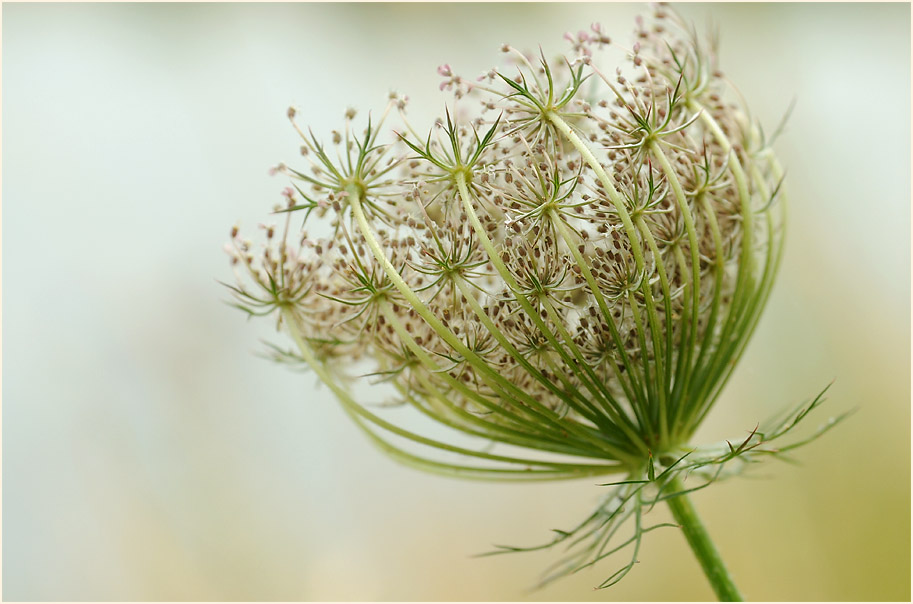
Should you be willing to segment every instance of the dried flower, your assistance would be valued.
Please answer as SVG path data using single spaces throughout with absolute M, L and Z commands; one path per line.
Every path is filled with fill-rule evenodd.
M 729 462 L 785 451 L 769 447 L 820 402 L 820 397 L 779 423 L 757 429 L 739 444 L 696 448 L 688 443 L 735 367 L 762 312 L 781 258 L 783 237 L 783 173 L 760 126 L 730 96 L 714 52 L 666 8 L 659 8 L 649 24 L 639 19 L 635 45 L 628 50 L 611 41 L 600 26 L 566 36 L 572 51 L 558 62 L 528 55 L 506 44 L 501 48 L 517 65 L 513 71 L 492 71 L 476 80 L 458 77 L 449 64 L 438 67 L 442 89 L 452 90 L 457 101 L 424 135 L 405 116 L 405 98 L 393 93 L 383 115 L 356 134 L 352 108 L 345 112 L 344 129 L 332 132 L 333 151 L 297 126 L 295 109 L 287 113 L 303 142 L 304 169 L 285 168 L 295 187 L 285 193 L 283 228 L 267 227 L 267 243 L 257 250 L 233 230 L 230 251 L 239 281 L 233 288 L 239 306 L 252 315 L 274 314 L 296 342 L 294 351 L 277 351 L 279 359 L 306 362 L 331 389 L 361 428 L 388 454 L 412 466 L 453 476 L 502 480 L 553 480 L 612 474 L 624 476 L 585 523 L 555 538 L 576 545 L 548 578 L 586 567 L 616 550 L 612 538 L 629 517 L 635 521 L 631 562 L 600 585 L 614 584 L 633 566 L 645 527 L 641 515 L 659 500 L 669 500 L 683 525 L 681 474 L 688 472 L 715 481 Z M 477 448 L 409 432 L 355 401 L 349 392 L 347 368 L 367 364 L 397 391 L 398 401 L 479 442 Z M 318 218 L 330 227 L 328 236 L 312 238 L 292 226 L 291 217 L 302 213 L 306 224 Z M 624 66 L 608 72 L 597 66 L 606 53 L 620 51 L 626 56 Z M 392 114 L 401 119 L 394 138 L 381 138 Z M 434 456 L 434 451 L 460 454 L 465 462 Z

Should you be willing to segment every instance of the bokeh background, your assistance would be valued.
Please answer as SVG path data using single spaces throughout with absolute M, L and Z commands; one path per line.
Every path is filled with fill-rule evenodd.
M 539 591 L 528 591 L 553 553 L 474 558 L 493 543 L 535 544 L 588 514 L 600 491 L 591 480 L 529 486 L 472 483 L 428 476 L 400 467 L 374 450 L 312 375 L 290 372 L 256 356 L 262 338 L 276 339 L 269 321 L 244 322 L 217 281 L 232 278 L 222 247 L 236 220 L 251 233 L 279 198 L 284 180 L 266 174 L 278 161 L 295 161 L 298 143 L 284 113 L 293 103 L 322 136 L 341 123 L 344 107 L 380 111 L 391 88 L 409 95 L 415 122 L 426 123 L 444 107 L 435 68 L 444 62 L 471 76 L 500 63 L 499 44 L 564 51 L 562 34 L 601 21 L 612 36 L 628 43 L 639 6 L 611 4 L 338 5 L 4 4 L 2 8 L 3 382 L 3 600 L 702 600 L 713 596 L 680 534 L 672 529 L 649 534 L 634 572 L 608 593 L 590 590 L 623 562 L 620 558 Z M 734 479 L 693 496 L 744 594 L 759 600 L 910 600 L 910 5 L 866 4 L 682 5 L 679 10 L 702 27 L 712 18 L 722 36 L 722 66 L 771 130 L 795 96 L 797 105 L 778 149 L 788 171 L 791 217 L 786 262 L 753 344 L 698 440 L 737 438 L 779 408 L 813 395 L 834 379 L 829 401 L 817 420 L 857 407 L 851 420 L 799 453 L 801 467 L 772 462 L 753 479 Z

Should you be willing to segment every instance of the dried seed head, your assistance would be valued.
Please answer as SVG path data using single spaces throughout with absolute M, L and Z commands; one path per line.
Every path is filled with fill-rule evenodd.
M 385 120 L 403 110 L 406 98 L 391 92 L 387 111 L 358 135 L 350 124 L 356 112 L 347 109 L 345 130 L 331 132 L 341 156 L 329 155 L 314 134 L 298 129 L 307 166 L 289 172 L 297 187 L 289 190 L 284 229 L 267 234 L 267 244 L 257 255 L 232 232 L 232 261 L 247 269 L 234 290 L 240 307 L 254 315 L 277 311 L 301 355 L 353 413 L 376 427 L 390 426 L 350 398 L 346 368 L 366 362 L 401 394 L 401 400 L 458 431 L 527 450 L 521 457 L 460 452 L 500 464 L 497 469 L 483 465 L 442 463 L 385 444 L 394 456 L 427 469 L 474 477 L 565 478 L 618 471 L 636 475 L 664 454 L 677 458 L 725 383 L 764 306 L 780 257 L 781 170 L 760 129 L 732 97 L 717 67 L 715 49 L 697 38 L 670 9 L 661 8 L 651 28 L 641 20 L 624 68 L 602 67 L 606 53 L 616 50 L 600 25 L 567 36 L 572 53 L 558 61 L 521 53 L 505 43 L 500 49 L 517 60 L 516 71 L 492 72 L 470 83 L 446 64 L 438 67 L 442 90 L 478 99 L 440 117 L 423 138 L 405 121 L 388 141 L 382 137 Z M 312 242 L 296 232 L 290 211 L 303 212 L 305 221 L 322 220 L 332 234 Z M 589 458 L 586 464 L 545 461 L 539 451 Z M 425 438 L 420 443 L 452 451 L 454 446 Z
M 673 449 L 688 439 L 727 371 L 729 354 L 739 348 L 761 305 L 747 302 L 762 297 L 770 284 L 767 267 L 777 258 L 778 227 L 772 203 L 781 176 L 757 126 L 750 124 L 736 104 L 722 102 L 728 88 L 717 72 L 714 52 L 663 12 L 664 27 L 640 25 L 630 56 L 633 69 L 603 71 L 598 65 L 610 42 L 600 26 L 566 36 L 574 54 L 590 57 L 587 63 L 549 62 L 503 45 L 502 50 L 519 58 L 520 71 L 483 85 L 469 85 L 446 64 L 438 67 L 445 88 L 479 97 L 483 111 L 499 110 L 498 117 L 443 116 L 426 140 L 403 137 L 391 144 L 378 139 L 383 122 L 370 124 L 361 137 L 333 130 L 332 141 L 349 157 L 339 164 L 312 135 L 300 131 L 310 171 L 291 172 L 307 195 L 287 189 L 288 208 L 330 218 L 334 236 L 300 251 L 313 260 L 299 265 L 299 254 L 281 253 L 274 242 L 248 263 L 256 285 L 269 291 L 268 298 L 313 339 L 348 341 L 346 352 L 388 367 L 390 349 L 413 349 L 417 360 L 392 380 L 428 382 L 461 409 L 477 406 L 479 393 L 451 380 L 440 359 L 419 354 L 430 350 L 459 361 L 495 408 L 510 409 L 556 398 L 565 402 L 562 421 L 601 431 L 613 444 L 602 451 L 629 465 L 647 450 Z M 488 331 L 499 349 L 497 378 L 484 358 L 460 346 L 456 333 Z M 521 347 L 499 332 L 492 314 L 495 306 L 510 334 L 523 325 L 540 333 Z M 367 337 L 364 306 L 371 305 L 371 317 L 387 316 L 383 345 Z M 580 85 L 587 76 L 601 85 L 604 96 L 592 104 L 580 97 Z M 579 333 L 581 320 L 596 312 L 601 336 Z M 542 346 L 550 346 L 548 373 L 529 357 Z M 305 281 L 328 293 L 313 307 L 314 297 L 300 294 Z M 356 346 L 349 323 L 353 305 L 359 318 Z M 458 312 L 459 322 L 440 323 L 443 311 Z M 520 421 L 514 410 L 496 422 Z M 346 123 L 356 117 L 353 109 L 346 110 Z M 391 108 L 402 98 L 391 92 Z M 388 300 L 402 298 L 395 311 Z

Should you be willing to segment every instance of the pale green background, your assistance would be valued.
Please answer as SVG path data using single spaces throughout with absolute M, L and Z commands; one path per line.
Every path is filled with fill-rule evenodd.
M 276 200 L 284 181 L 266 176 L 267 167 L 296 157 L 297 141 L 284 116 L 290 103 L 323 135 L 339 124 L 346 105 L 379 112 L 391 87 L 411 96 L 415 122 L 424 122 L 444 107 L 435 68 L 446 61 L 470 77 L 500 62 L 499 44 L 563 50 L 562 34 L 601 20 L 611 35 L 628 43 L 636 7 L 625 5 L 3 5 L 3 598 L 7 600 L 590 599 L 651 600 L 712 598 L 681 536 L 671 529 L 649 535 L 634 573 L 610 592 L 589 589 L 622 563 L 620 558 L 539 592 L 526 593 L 552 553 L 472 559 L 492 543 L 533 544 L 583 518 L 601 490 L 590 481 L 532 486 L 476 484 L 427 476 L 395 465 L 370 446 L 311 375 L 293 374 L 254 356 L 259 338 L 271 336 L 269 322 L 250 322 L 220 302 L 227 297 L 215 280 L 231 277 L 222 247 L 236 219 L 251 232 Z M 803 468 L 771 463 L 756 480 L 735 479 L 693 497 L 745 595 L 762 600 L 910 600 L 910 5 L 749 5 L 682 6 L 701 27 L 712 14 L 722 33 L 722 66 L 771 129 L 794 95 L 799 102 L 779 147 L 793 201 L 786 263 L 752 347 L 699 437 L 706 441 L 737 437 L 780 407 L 814 394 L 836 377 L 824 415 L 859 407 L 851 421 L 799 454 Z

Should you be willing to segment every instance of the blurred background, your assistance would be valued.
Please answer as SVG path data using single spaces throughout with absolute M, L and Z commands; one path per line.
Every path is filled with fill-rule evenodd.
M 284 114 L 290 104 L 322 135 L 341 124 L 344 108 L 380 111 L 391 88 L 409 95 L 415 123 L 428 123 L 444 106 L 435 67 L 445 62 L 469 77 L 501 63 L 500 43 L 563 52 L 562 35 L 600 20 L 612 37 L 629 44 L 638 6 L 615 4 L 324 5 L 6 4 L 2 7 L 3 383 L 3 600 L 702 600 L 714 597 L 680 533 L 669 529 L 648 534 L 635 571 L 609 592 L 590 589 L 625 562 L 620 557 L 539 591 L 528 591 L 556 552 L 472 559 L 495 543 L 534 545 L 588 515 L 601 491 L 590 480 L 529 486 L 474 483 L 429 476 L 398 466 L 372 447 L 312 375 L 293 373 L 256 356 L 263 338 L 277 340 L 269 321 L 245 321 L 216 280 L 232 280 L 223 246 L 236 220 L 252 235 L 287 183 L 266 170 L 280 161 L 296 162 L 298 142 Z M 783 406 L 805 400 L 836 379 L 817 422 L 855 407 L 853 418 L 797 455 L 802 466 L 771 462 L 752 479 L 737 478 L 694 494 L 694 501 L 745 596 L 758 600 L 910 600 L 910 6 L 905 4 L 716 4 L 679 7 L 701 29 L 712 19 L 722 35 L 722 67 L 771 131 L 795 96 L 798 104 L 777 149 L 788 172 L 791 218 L 785 265 L 753 343 L 696 443 L 738 437 Z

